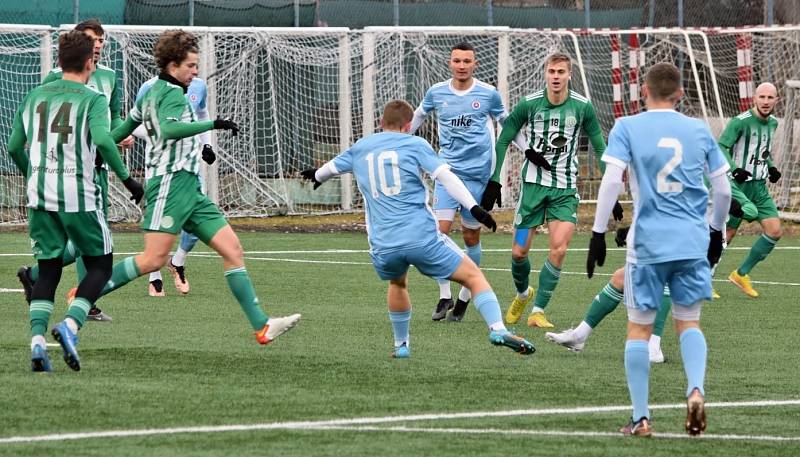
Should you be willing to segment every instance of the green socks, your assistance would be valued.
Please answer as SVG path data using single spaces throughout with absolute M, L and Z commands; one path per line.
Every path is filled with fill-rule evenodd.
M 121 287 L 142 275 L 135 261 L 135 257 L 131 256 L 126 258 L 120 262 L 113 265 L 111 277 L 104 287 L 101 293 L 101 297 Z
M 259 330 L 263 328 L 267 321 L 268 317 L 261 308 L 250 278 L 245 268 L 241 267 L 227 270 L 224 274 L 231 291 L 236 298 L 254 330 Z
M 529 282 L 529 278 L 531 267 L 528 257 L 521 260 L 516 260 L 512 258 L 512 263 L 511 270 L 516 289 L 518 293 L 523 293 L 528 290 Z
M 556 267 L 550 263 L 549 259 L 546 259 L 539 275 L 539 286 L 534 301 L 534 306 L 544 309 L 548 304 L 551 298 L 552 294 L 558 283 L 560 275 L 561 269 Z
M 738 269 L 737 271 L 739 275 L 747 275 L 754 268 L 756 264 L 765 259 L 775 246 L 778 240 L 763 234 L 756 240 L 747 257 Z
M 672 305 L 671 299 L 669 293 L 665 290 L 662 296 L 661 306 L 657 313 L 656 318 L 654 325 L 652 334 L 661 337 L 663 334 L 664 329 L 666 320 L 670 312 Z
M 591 328 L 595 328 L 604 318 L 607 315 L 614 311 L 623 298 L 623 292 L 617 289 L 609 282 L 593 300 L 588 310 L 584 320 Z
M 45 300 L 32 300 L 29 308 L 29 312 L 31 331 L 31 336 L 41 335 L 45 335 L 48 325 L 49 319 L 54 310 L 54 306 L 53 302 Z
M 91 308 L 91 304 L 84 298 L 80 297 L 76 297 L 70 304 L 66 314 L 66 317 L 72 318 L 77 324 L 80 329 L 84 324 L 88 313 Z

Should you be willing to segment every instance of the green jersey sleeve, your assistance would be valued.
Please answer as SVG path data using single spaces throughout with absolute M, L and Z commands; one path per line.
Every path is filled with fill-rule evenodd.
M 109 102 L 109 109 L 111 117 L 110 126 L 112 130 L 119 126 L 122 122 L 121 115 L 121 95 L 119 87 L 119 81 L 115 79 L 114 81 L 114 85 Z
M 25 151 L 26 135 L 22 119 L 22 114 L 27 103 L 27 96 L 25 100 L 19 107 L 13 121 L 12 130 L 7 147 L 9 154 L 16 166 L 23 175 L 27 176 L 29 165 L 29 159 Z
M 742 134 L 742 124 L 739 118 L 734 117 L 728 123 L 718 141 L 718 143 L 732 171 L 737 167 L 732 158 L 731 148 L 736 144 Z
M 42 82 L 42 84 L 45 84 L 61 79 L 61 73 L 54 70 L 51 70 Z
M 582 128 L 588 137 L 593 149 L 601 173 L 605 173 L 605 164 L 601 159 L 606 148 L 606 144 L 602 134 L 602 130 L 599 123 L 595 110 L 592 103 L 587 103 L 585 108 Z
M 517 104 L 510 115 L 504 120 L 502 130 L 495 146 L 496 159 L 494 173 L 489 179 L 498 183 L 500 179 L 500 174 L 508 147 L 522 127 L 527 123 L 528 115 L 528 111 L 526 99 L 522 98 Z
M 177 87 L 168 91 L 160 102 L 157 110 L 159 119 L 158 120 L 161 132 L 165 139 L 178 139 L 190 137 L 209 130 L 213 129 L 213 121 L 195 122 L 181 122 L 182 114 L 188 107 L 188 103 L 181 90 Z
M 104 160 L 114 172 L 119 179 L 124 180 L 129 177 L 129 171 L 120 158 L 116 144 L 113 140 L 109 132 L 109 117 L 108 104 L 105 97 L 101 94 L 97 94 L 90 103 L 89 112 L 89 126 L 93 142 L 97 147 L 98 151 Z

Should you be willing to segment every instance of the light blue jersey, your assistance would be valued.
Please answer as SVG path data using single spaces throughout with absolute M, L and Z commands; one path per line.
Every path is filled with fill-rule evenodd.
M 186 95 L 195 113 L 199 115 L 202 112 L 207 112 L 207 86 L 204 80 L 200 78 L 193 78 L 187 90 Z M 153 77 L 142 84 L 137 93 L 135 100 L 137 102 L 141 99 L 158 79 L 158 77 Z M 198 116 L 199 120 L 204 120 L 202 119 Z
M 624 167 L 628 166 L 630 186 L 634 201 L 634 217 L 628 237 L 627 261 L 631 263 L 648 264 L 706 258 L 709 242 L 709 228 L 705 218 L 708 199 L 708 192 L 703 180 L 704 172 L 711 177 L 727 172 L 728 165 L 714 138 L 705 123 L 672 110 L 653 110 L 636 115 L 619 119 L 609 134 L 609 143 L 602 160 Z
M 437 238 L 438 230 L 434 217 L 428 205 L 428 190 L 420 175 L 423 170 L 434 178 L 447 165 L 437 157 L 431 146 L 422 138 L 402 133 L 382 132 L 361 139 L 332 161 L 337 173 L 353 172 L 366 205 L 366 219 L 369 242 L 373 252 L 383 252 L 426 245 Z
M 475 79 L 473 86 L 465 91 L 457 91 L 451 86 L 452 80 L 444 81 L 434 85 L 427 91 L 420 107 L 426 114 L 435 109 L 437 115 L 440 150 L 440 155 L 460 179 L 486 183 L 493 172 L 495 156 L 494 151 L 494 130 L 492 118 L 501 122 L 508 116 L 499 93 L 495 87 Z

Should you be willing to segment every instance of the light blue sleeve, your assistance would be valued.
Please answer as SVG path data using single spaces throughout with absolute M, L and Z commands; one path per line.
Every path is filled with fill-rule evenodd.
M 420 106 L 425 113 L 427 113 L 436 108 L 433 100 L 432 89 L 428 89 Z
M 333 159 L 333 163 L 336 168 L 337 172 L 341 174 L 344 173 L 352 172 L 353 170 L 354 149 L 356 145 L 354 145 L 349 148 Z
M 144 96 L 151 87 L 153 85 L 148 81 L 144 83 L 143 83 L 138 90 L 135 98 L 135 102 L 139 102 Z
M 628 135 L 628 130 L 622 121 L 618 120 L 609 133 L 608 145 L 602 158 L 604 162 L 616 163 L 624 168 L 627 164 L 631 162 L 631 154 L 630 143 Z
M 201 87 L 200 95 L 200 99 L 198 103 L 198 108 L 203 109 L 203 110 L 207 109 L 207 86 L 206 82 L 203 80 L 199 82 Z
M 708 165 L 709 176 L 714 176 L 722 172 L 728 171 L 729 165 L 719 145 L 711 133 L 706 126 L 703 126 L 706 138 L 707 145 L 706 150 L 706 161 Z
M 508 114 L 503 104 L 502 99 L 498 91 L 494 90 L 491 97 L 491 102 L 490 114 L 497 120 L 502 121 Z
M 441 166 L 446 164 L 435 152 L 428 142 L 421 138 L 419 138 L 418 145 L 414 145 L 419 153 L 415 156 L 418 158 L 419 166 L 427 173 L 432 173 Z

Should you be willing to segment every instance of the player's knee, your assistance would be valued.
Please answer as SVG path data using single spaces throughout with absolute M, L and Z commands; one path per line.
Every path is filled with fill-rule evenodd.
M 512 247 L 512 259 L 515 261 L 521 261 L 528 257 L 529 249 L 524 247 L 520 245 L 514 244 Z
M 562 244 L 553 245 L 550 249 L 550 255 L 551 259 L 557 260 L 559 266 L 562 262 L 566 255 L 568 246 L 566 242 Z
M 407 276 L 402 276 L 404 277 L 389 280 L 389 282 L 391 286 L 403 289 L 407 289 Z
M 615 271 L 612 276 L 610 282 L 615 289 L 619 290 L 624 290 L 624 268 L 620 268 Z
M 467 246 L 473 246 L 477 245 L 480 241 L 480 229 L 471 229 L 463 228 L 463 240 Z
M 775 225 L 768 228 L 764 231 L 765 234 L 776 241 L 782 237 L 782 228 L 780 224 L 779 223 Z
M 137 259 L 137 265 L 139 268 L 141 273 L 144 274 L 159 270 L 166 265 L 169 258 L 169 254 L 153 253 L 145 253 Z

